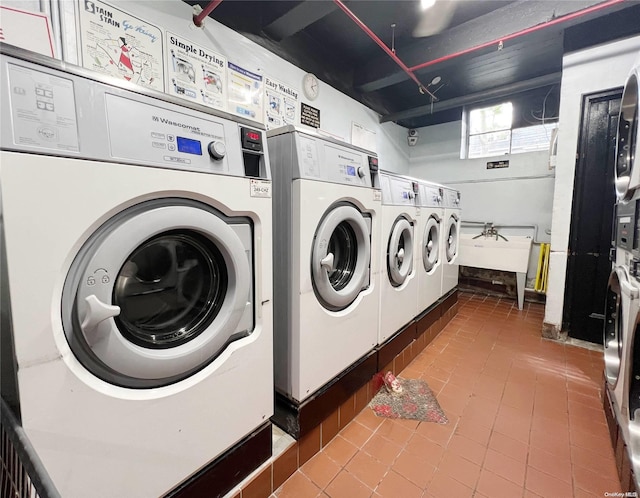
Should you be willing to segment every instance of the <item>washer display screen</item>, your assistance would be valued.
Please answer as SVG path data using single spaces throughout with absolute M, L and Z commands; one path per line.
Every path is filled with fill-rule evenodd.
M 177 147 L 178 151 L 180 152 L 197 155 L 202 155 L 202 151 L 201 142 L 196 140 L 186 138 L 178 136 L 176 137 Z

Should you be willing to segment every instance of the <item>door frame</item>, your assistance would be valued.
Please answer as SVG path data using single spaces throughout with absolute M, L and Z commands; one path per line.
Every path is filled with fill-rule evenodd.
M 582 100 L 580 118 L 580 124 L 576 155 L 570 224 L 570 230 L 567 251 L 567 265 L 564 295 L 564 300 L 562 324 L 562 330 L 569 331 L 571 324 L 571 315 L 572 307 L 571 294 L 576 278 L 575 258 L 570 257 L 577 243 L 577 235 L 575 231 L 577 217 L 585 200 L 578 194 L 584 181 L 584 175 L 579 174 L 584 170 L 584 164 L 586 160 L 586 152 L 588 145 L 588 113 L 592 104 L 601 101 L 608 101 L 622 98 L 623 86 L 609 89 L 582 95 Z

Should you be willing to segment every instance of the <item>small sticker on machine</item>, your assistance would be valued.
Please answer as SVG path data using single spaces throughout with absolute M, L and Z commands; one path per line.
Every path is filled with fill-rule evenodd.
M 373 200 L 376 201 L 381 201 L 381 191 L 379 190 L 374 190 L 373 193 Z
M 623 217 L 619 218 L 619 223 L 630 223 L 631 221 L 631 217 Z
M 260 180 L 250 179 L 250 196 L 253 197 L 271 198 L 271 181 Z

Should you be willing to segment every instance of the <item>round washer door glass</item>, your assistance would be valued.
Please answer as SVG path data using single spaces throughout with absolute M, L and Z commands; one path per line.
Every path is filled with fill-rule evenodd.
M 430 216 L 425 227 L 422 246 L 422 253 L 423 265 L 426 272 L 432 271 L 438 263 L 439 259 L 440 222 L 433 216 Z
M 215 243 L 195 231 L 179 231 L 163 233 L 150 239 L 137 248 L 125 262 L 117 276 L 113 292 L 113 304 L 121 309 L 115 321 L 121 333 L 132 342 L 142 347 L 157 348 L 174 347 L 187 341 L 204 330 L 213 320 L 219 311 L 227 291 L 227 271 L 224 258 Z
M 336 311 L 346 308 L 355 300 L 361 291 L 369 285 L 369 267 L 371 254 L 369 222 L 359 210 L 350 204 L 341 204 L 330 209 L 321 222 L 316 232 L 313 243 L 311 262 L 312 279 L 315 293 L 321 304 L 329 310 Z
M 107 222 L 87 241 L 72 264 L 63 290 L 62 313 L 64 330 L 72 350 L 81 363 L 96 376 L 113 384 L 136 388 L 156 387 L 179 381 L 210 363 L 229 342 L 251 332 L 253 321 L 251 260 L 252 256 L 251 223 L 246 218 L 228 219 L 208 206 L 188 200 L 172 199 L 144 203 L 124 211 Z
M 413 225 L 404 217 L 400 217 L 395 222 L 391 231 L 387 251 L 387 267 L 390 283 L 395 287 L 401 286 L 405 281 L 412 270 L 413 266 L 413 248 L 414 244 L 413 231 Z

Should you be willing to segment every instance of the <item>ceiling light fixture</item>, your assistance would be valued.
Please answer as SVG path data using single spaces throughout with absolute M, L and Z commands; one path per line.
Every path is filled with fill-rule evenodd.
M 433 6 L 434 5 L 436 0 L 421 0 L 420 2 L 422 10 L 425 10 Z

